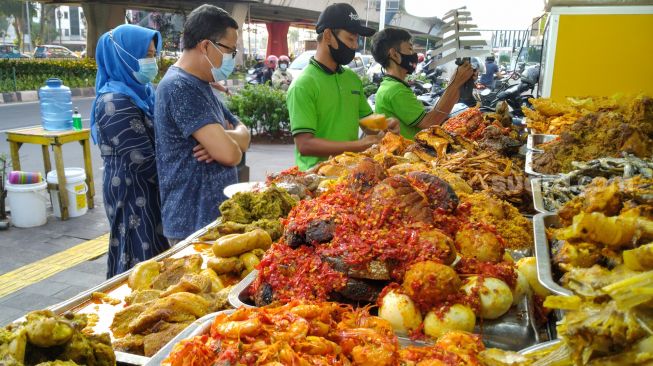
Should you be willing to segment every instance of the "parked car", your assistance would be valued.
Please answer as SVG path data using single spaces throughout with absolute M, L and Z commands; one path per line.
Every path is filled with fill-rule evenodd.
M 162 59 L 167 60 L 172 60 L 176 61 L 181 55 L 181 53 L 177 51 L 162 51 L 161 54 Z
M 0 45 L 0 58 L 29 58 L 29 56 L 21 53 L 19 51 L 14 45 Z
M 77 55 L 67 48 L 63 46 L 55 45 L 40 45 L 35 49 L 34 54 L 34 58 L 79 58 Z
M 294 81 L 299 75 L 308 64 L 311 58 L 315 55 L 316 51 L 314 50 L 310 50 L 304 52 L 297 57 L 291 63 L 288 68 L 289 71 L 292 75 Z M 345 66 L 351 69 L 361 77 L 365 76 L 366 68 L 363 60 L 363 56 L 357 52 L 353 60 L 349 64 Z

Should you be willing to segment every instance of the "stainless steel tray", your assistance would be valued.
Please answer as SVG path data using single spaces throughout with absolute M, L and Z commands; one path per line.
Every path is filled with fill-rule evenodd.
M 242 307 L 247 308 L 253 308 L 257 307 L 249 302 L 249 298 L 247 292 L 248 288 L 254 281 L 258 275 L 258 270 L 253 270 L 244 278 L 237 284 L 233 286 L 228 296 L 228 301 L 234 308 L 238 308 Z
M 543 178 L 534 178 L 530 179 L 533 198 L 533 205 L 536 211 L 540 213 L 547 213 L 551 214 L 556 213 L 547 210 L 544 204 L 544 199 L 542 186 L 542 182 L 547 181 L 552 181 L 552 178 Z
M 148 360 L 144 365 L 148 365 L 157 366 L 161 365 L 172 351 L 175 345 L 185 339 L 187 339 L 207 333 L 214 321 L 215 317 L 219 314 L 230 314 L 236 310 L 233 309 L 226 310 L 206 315 L 203 317 L 198 319 L 192 323 L 185 329 L 171 340 L 154 355 L 150 358 Z
M 561 340 L 559 339 L 555 339 L 550 341 L 537 344 L 519 351 L 520 354 L 527 355 L 536 352 L 540 351 L 553 346 L 561 342 Z
M 537 147 L 539 145 L 555 140 L 559 135 L 541 134 L 529 134 L 527 138 L 527 149 L 531 151 L 539 152 L 543 152 L 544 150 Z
M 558 215 L 542 213 L 535 216 L 533 222 L 534 231 L 535 251 L 538 279 L 542 285 L 557 295 L 572 296 L 573 292 L 559 285 L 554 278 L 552 267 L 551 250 L 546 233 L 546 229 L 551 227 L 555 228 L 560 226 Z
M 493 347 L 516 351 L 532 345 L 550 340 L 555 338 L 554 321 L 544 326 L 538 326 L 536 322 L 534 302 L 526 296 L 523 301 L 514 306 L 501 318 L 493 320 L 484 320 L 475 326 L 474 332 L 483 335 L 483 341 L 487 347 Z M 229 295 L 229 303 L 236 308 L 242 307 L 251 308 L 255 307 L 251 302 L 247 293 L 247 289 L 257 276 L 258 271 L 253 271 L 233 288 Z M 421 342 L 414 342 L 407 338 L 398 337 L 401 345 L 423 345 L 429 343 Z
M 207 315 L 197 320 L 190 325 L 169 342 L 154 355 L 149 360 L 145 365 L 148 366 L 160 366 L 163 362 L 170 354 L 176 345 L 183 340 L 202 335 L 208 332 L 215 318 L 219 314 L 230 314 L 236 310 L 231 309 Z M 538 341 L 538 343 L 519 348 L 519 353 L 526 354 L 540 350 L 559 342 L 559 340 L 552 340 Z M 399 336 L 397 341 L 401 347 L 415 346 L 424 347 L 433 343 L 426 341 L 414 341 L 408 338 Z M 488 325 L 486 320 L 483 330 L 484 339 L 487 335 Z M 491 347 L 498 347 L 498 344 L 486 342 L 486 346 Z M 510 322 L 502 322 L 506 324 L 510 328 Z M 514 347 L 510 350 L 517 350 Z M 512 339 L 514 342 L 516 339 Z
M 128 271 L 113 277 L 100 284 L 69 299 L 57 304 L 53 305 L 48 308 L 57 314 L 62 314 L 68 311 L 86 313 L 93 313 L 98 314 L 99 318 L 98 322 L 94 329 L 95 333 L 101 333 L 108 332 L 111 336 L 113 341 L 113 336 L 109 329 L 109 327 L 113 320 L 113 316 L 120 305 L 98 304 L 92 302 L 92 294 L 95 292 L 101 292 L 106 293 L 111 297 L 123 301 L 131 292 L 126 282 L 132 270 Z M 191 245 L 195 239 L 207 232 L 208 229 L 218 224 L 219 220 L 216 221 L 197 231 L 184 240 L 180 242 L 166 251 L 153 258 L 153 260 L 160 260 L 177 255 L 185 255 L 197 252 Z M 116 359 L 119 363 L 131 365 L 144 365 L 150 358 L 139 355 L 116 351 Z
M 525 171 L 528 175 L 538 177 L 551 178 L 555 178 L 559 176 L 561 174 L 547 174 L 535 171 L 533 168 L 533 160 L 534 156 L 542 153 L 529 150 L 526 152 L 525 167 Z

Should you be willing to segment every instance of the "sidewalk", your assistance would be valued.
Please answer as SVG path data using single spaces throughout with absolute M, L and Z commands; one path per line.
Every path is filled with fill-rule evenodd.
M 84 256 L 88 253 L 77 253 L 75 247 L 81 244 L 105 235 L 109 229 L 102 200 L 102 181 L 101 176 L 96 175 L 96 184 L 95 209 L 91 210 L 84 216 L 62 221 L 52 215 L 51 208 L 47 224 L 41 227 L 25 229 L 13 227 L 6 231 L 0 231 L 0 327 L 32 310 L 41 309 L 63 301 L 104 281 L 106 272 L 106 253 L 96 258 L 91 258 L 37 282 L 35 278 L 42 278 L 44 274 L 39 274 L 37 269 L 30 272 L 25 269 L 33 263 L 42 259 L 47 265 L 49 257 L 66 250 L 71 250 L 76 255 Z M 294 165 L 293 145 L 268 145 L 258 144 L 252 146 L 247 153 L 247 164 L 250 168 L 250 181 L 264 181 L 267 173 L 283 170 Z M 8 273 L 15 270 L 24 270 L 28 275 L 15 279 L 7 280 Z M 6 294 L 6 289 L 12 286 L 27 285 L 25 288 Z

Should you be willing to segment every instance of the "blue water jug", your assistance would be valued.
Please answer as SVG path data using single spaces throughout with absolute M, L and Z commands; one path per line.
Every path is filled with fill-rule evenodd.
M 72 109 L 72 97 L 70 88 L 63 85 L 61 80 L 57 78 L 49 78 L 46 82 L 46 86 L 39 88 L 39 94 L 41 114 L 42 125 L 45 130 L 55 131 L 70 130 L 73 124 L 72 117 L 73 113 Z

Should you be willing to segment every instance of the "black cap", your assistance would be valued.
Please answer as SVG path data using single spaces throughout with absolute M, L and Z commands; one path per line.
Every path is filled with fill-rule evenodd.
M 350 4 L 344 3 L 336 3 L 327 7 L 320 15 L 316 25 L 316 33 L 322 33 L 326 28 L 335 29 L 343 29 L 356 34 L 367 37 L 372 36 L 376 31 L 373 29 L 362 25 L 358 15 L 354 8 Z

